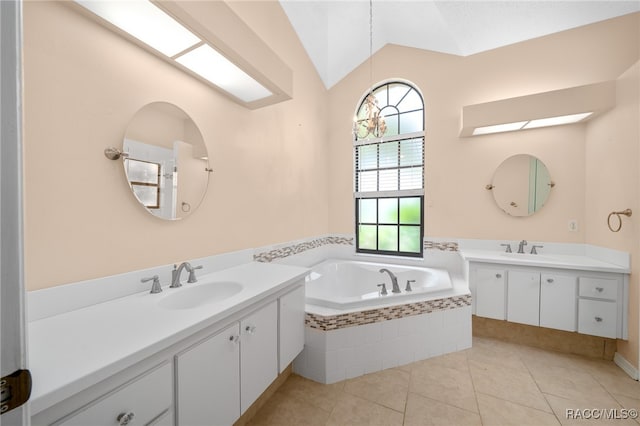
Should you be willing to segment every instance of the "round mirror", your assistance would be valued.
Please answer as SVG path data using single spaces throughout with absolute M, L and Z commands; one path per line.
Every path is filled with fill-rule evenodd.
M 135 115 L 127 127 L 123 144 L 123 152 L 127 154 L 123 162 L 126 176 L 133 194 L 144 208 L 156 217 L 169 220 L 181 219 L 195 211 L 203 199 L 207 189 L 210 171 L 207 152 L 202 135 L 192 119 L 181 109 L 169 103 L 163 102 L 154 102 L 143 107 Z
M 491 186 L 494 198 L 498 206 L 508 214 L 512 216 L 529 216 L 540 210 L 547 200 L 551 189 L 555 185 L 552 181 L 548 170 L 544 163 L 536 157 L 526 154 L 519 154 L 508 158 L 497 168 L 494 174 Z

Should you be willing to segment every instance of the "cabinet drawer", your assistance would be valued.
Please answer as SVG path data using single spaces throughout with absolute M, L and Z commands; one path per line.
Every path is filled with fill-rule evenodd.
M 600 301 L 596 300 L 580 299 L 578 310 L 578 332 L 581 333 L 599 336 L 603 337 L 616 338 L 617 332 L 617 303 L 610 301 Z
M 614 279 L 610 279 L 583 277 L 579 277 L 579 293 L 580 297 L 585 297 L 612 300 L 617 300 L 618 294 L 618 281 Z
M 120 387 L 57 424 L 67 426 L 75 425 L 80 426 L 90 425 L 95 426 L 111 426 L 118 425 L 118 417 L 132 413 L 132 418 L 129 424 L 136 425 L 143 425 L 163 419 L 166 411 L 172 407 L 172 374 L 171 365 L 167 363 Z

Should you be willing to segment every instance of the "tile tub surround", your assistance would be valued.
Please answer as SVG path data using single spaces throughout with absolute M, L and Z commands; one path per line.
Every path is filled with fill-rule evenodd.
M 471 347 L 471 315 L 470 298 L 458 297 L 455 302 L 444 302 L 439 309 L 393 319 L 384 319 L 362 325 L 337 328 L 326 331 L 308 326 L 305 330 L 305 348 L 294 362 L 294 372 L 311 380 L 327 384 L 395 367 L 441 355 L 466 349 Z M 449 303 L 462 305 L 453 307 Z

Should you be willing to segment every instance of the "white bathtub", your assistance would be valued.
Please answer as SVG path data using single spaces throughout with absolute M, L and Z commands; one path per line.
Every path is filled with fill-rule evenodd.
M 346 309 L 374 307 L 382 305 L 410 303 L 449 292 L 452 288 L 452 284 L 449 274 L 446 270 L 381 263 L 330 259 L 313 266 L 311 274 L 307 277 L 306 288 L 306 303 L 336 309 Z M 384 268 L 390 270 L 397 278 L 401 293 L 392 293 L 393 288 L 389 274 L 379 272 Z M 388 295 L 382 295 L 378 285 L 385 282 Z M 405 291 L 407 280 L 415 280 L 411 285 L 412 291 Z

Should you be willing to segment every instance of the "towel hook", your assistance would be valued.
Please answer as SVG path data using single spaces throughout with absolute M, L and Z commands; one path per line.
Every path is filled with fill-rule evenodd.
M 607 223 L 609 228 L 612 232 L 619 232 L 622 226 L 622 220 L 620 216 L 620 215 L 624 215 L 628 217 L 632 217 L 632 210 L 627 208 L 628 209 L 626 209 L 622 211 L 614 211 L 609 214 L 607 219 Z M 618 221 L 618 226 L 614 229 L 611 224 L 611 219 L 614 215 L 617 217 Z

